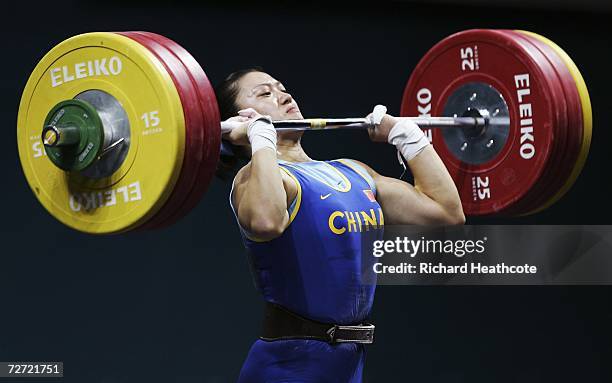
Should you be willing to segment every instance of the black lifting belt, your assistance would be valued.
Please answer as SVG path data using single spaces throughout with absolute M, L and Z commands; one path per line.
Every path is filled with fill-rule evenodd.
M 372 344 L 375 326 L 368 323 L 363 323 L 356 325 L 341 325 L 324 323 L 308 319 L 300 316 L 279 305 L 267 302 L 264 311 L 263 331 L 261 339 L 267 341 L 290 339 L 311 339 L 324 341 L 331 344 L 345 342 Z

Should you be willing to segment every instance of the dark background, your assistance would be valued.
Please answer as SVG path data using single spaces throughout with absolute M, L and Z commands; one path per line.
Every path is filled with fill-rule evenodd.
M 10 4 L 3 7 L 2 104 L 6 144 L 0 154 L 6 179 L 2 186 L 0 282 L 0 361 L 65 361 L 65 382 L 234 382 L 251 343 L 258 335 L 261 301 L 253 286 L 235 222 L 226 201 L 230 185 L 216 180 L 198 207 L 175 226 L 158 231 L 97 238 L 72 231 L 53 219 L 39 204 L 28 187 L 20 166 L 14 137 L 20 93 L 37 61 L 54 45 L 75 34 L 92 31 L 148 30 L 168 36 L 186 47 L 201 64 L 214 84 L 235 69 L 259 64 L 286 84 L 298 101 L 305 116 L 364 116 L 377 103 L 386 104 L 393 115 L 398 113 L 402 91 L 413 67 L 430 46 L 453 32 L 471 28 L 504 28 L 533 30 L 560 44 L 575 59 L 589 87 L 594 113 L 593 143 L 584 171 L 568 195 L 547 211 L 527 218 L 471 220 L 467 223 L 536 224 L 610 224 L 609 145 L 610 139 L 609 110 L 611 27 L 611 7 L 606 1 L 508 1 L 489 6 L 489 2 L 377 3 L 368 5 L 315 3 L 221 3 L 109 2 L 94 3 Z M 372 315 L 377 327 L 377 342 L 369 348 L 364 376 L 366 382 L 605 382 L 611 379 L 612 309 L 609 286 L 461 287 L 380 286 Z M 366 135 L 342 132 L 323 135 L 313 133 L 304 137 L 304 146 L 313 159 L 352 157 L 363 160 L 386 175 L 400 175 L 392 147 L 368 142 Z

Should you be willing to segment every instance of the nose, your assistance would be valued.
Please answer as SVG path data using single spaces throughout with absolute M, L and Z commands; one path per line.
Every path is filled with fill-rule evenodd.
M 288 93 L 280 92 L 280 95 L 279 100 L 281 105 L 286 105 L 291 103 L 293 99 L 292 100 L 292 96 Z

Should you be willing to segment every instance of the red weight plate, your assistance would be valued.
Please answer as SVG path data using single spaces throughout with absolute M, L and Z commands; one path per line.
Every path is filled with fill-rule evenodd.
M 563 156 L 562 160 L 559 164 L 559 173 L 555 181 L 551 186 L 554 195 L 567 182 L 575 165 L 579 155 L 583 138 L 584 130 L 580 98 L 575 81 L 566 64 L 553 48 L 541 40 L 520 31 L 513 31 L 525 37 L 541 51 L 548 59 L 553 67 L 554 67 L 564 91 L 565 97 L 567 103 L 568 121 L 567 141 L 566 146 L 563 151 Z M 534 205 L 530 207 L 530 211 L 535 210 L 547 202 L 549 200 L 538 199 Z
M 134 40 L 149 49 L 162 63 L 170 75 L 179 93 L 185 116 L 185 153 L 181 172 L 171 195 L 159 212 L 147 222 L 138 229 L 150 229 L 159 227 L 182 206 L 197 180 L 198 173 L 203 154 L 203 116 L 198 98 L 198 94 L 187 72 L 182 64 L 172 53 L 152 39 L 134 32 L 122 32 L 121 34 Z
M 197 61 L 182 47 L 172 40 L 160 35 L 148 32 L 140 32 L 153 39 L 171 51 L 177 56 L 187 69 L 199 95 L 200 106 L 204 114 L 204 140 L 203 144 L 204 148 L 204 156 L 201 163 L 197 182 L 181 208 L 174 216 L 169 219 L 171 223 L 186 214 L 194 208 L 201 199 L 215 173 L 219 157 L 221 135 L 220 130 L 220 116 L 214 91 L 212 86 L 205 73 Z
M 557 120 L 553 134 L 553 148 L 549 159 L 540 179 L 529 192 L 528 196 L 518 203 L 508 212 L 515 215 L 523 215 L 528 213 L 533 210 L 533 206 L 538 206 L 541 202 L 550 199 L 561 186 L 559 180 L 566 157 L 565 150 L 568 144 L 568 133 L 567 106 L 565 92 L 555 67 L 541 51 L 535 46 L 523 35 L 517 32 L 509 30 L 498 31 L 505 34 L 510 38 L 515 39 L 531 57 L 539 66 L 545 75 L 545 80 L 552 92 L 553 97 L 553 102 L 557 111 Z
M 489 30 L 471 30 L 452 35 L 435 45 L 418 64 L 405 89 L 401 109 L 401 116 L 428 115 L 442 115 L 448 100 L 460 88 L 473 83 L 488 84 L 499 93 L 507 105 L 510 121 L 510 126 L 507 139 L 499 143 L 499 151 L 494 157 L 482 162 L 469 164 L 459 159 L 448 147 L 441 132 L 434 129 L 431 133 L 434 146 L 447 167 L 458 188 L 466 215 L 507 214 L 513 206 L 527 197 L 540 178 L 548 163 L 552 150 L 559 117 L 554 95 L 542 69 L 516 40 L 499 31 Z

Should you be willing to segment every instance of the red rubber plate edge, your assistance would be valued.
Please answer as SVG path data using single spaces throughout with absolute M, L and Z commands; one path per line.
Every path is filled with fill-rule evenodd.
M 529 198 L 526 198 L 516 204 L 510 212 L 514 215 L 522 215 L 526 214 L 536 206 L 553 197 L 555 193 L 561 186 L 563 182 L 560 182 L 562 164 L 567 159 L 564 152 L 568 144 L 568 109 L 565 92 L 555 66 L 543 52 L 528 39 L 524 35 L 511 30 L 502 30 L 501 32 L 515 39 L 519 42 L 538 64 L 542 69 L 553 96 L 553 103 L 557 111 L 557 122 L 555 125 L 553 149 L 542 174 L 536 185 L 529 191 Z
M 512 31 L 526 38 L 540 50 L 548 59 L 555 70 L 559 78 L 564 91 L 567 107 L 567 117 L 568 121 L 567 130 L 567 139 L 565 147 L 562 151 L 563 155 L 559 168 L 557 178 L 555 184 L 550 186 L 552 195 L 549 199 L 539 201 L 531 207 L 530 212 L 547 203 L 568 180 L 574 167 L 580 153 L 584 127 L 583 125 L 582 108 L 580 98 L 575 81 L 568 68 L 567 65 L 552 47 L 540 40 L 520 31 Z
M 203 145 L 205 149 L 198 176 L 198 181 L 187 198 L 185 203 L 177 213 L 169 219 L 171 224 L 194 208 L 201 199 L 212 179 L 215 173 L 219 159 L 220 146 L 221 142 L 220 119 L 216 98 L 213 88 L 204 71 L 200 65 L 187 50 L 172 40 L 160 35 L 149 32 L 140 32 L 153 39 L 174 53 L 185 66 L 192 80 L 196 85 L 196 90 L 199 96 L 200 107 L 204 114 L 204 140 Z
M 135 32 L 120 32 L 124 35 L 144 46 L 158 58 L 170 75 L 178 91 L 185 117 L 185 149 L 183 163 L 179 177 L 173 191 L 164 205 L 150 220 L 139 227 L 139 229 L 147 229 L 158 228 L 181 207 L 196 182 L 202 156 L 203 126 L 202 116 L 197 93 L 186 70 L 178 59 L 164 47 L 146 36 L 141 35 Z

